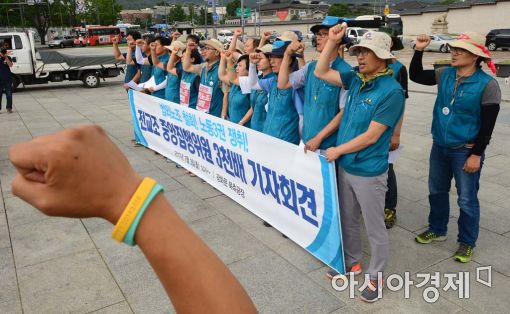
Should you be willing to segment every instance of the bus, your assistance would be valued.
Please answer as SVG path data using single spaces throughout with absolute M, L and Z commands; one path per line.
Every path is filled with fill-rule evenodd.
M 74 27 L 73 30 L 73 36 L 75 36 L 75 45 L 80 45 L 82 46 L 89 45 L 93 46 L 107 44 L 111 44 L 113 38 L 117 37 L 120 43 L 122 35 L 119 27 L 115 26 L 88 25 L 87 25 L 86 26 Z
M 110 44 L 112 43 L 113 38 L 117 38 L 120 43 L 122 36 L 119 27 L 115 26 L 89 26 L 86 30 L 86 36 L 88 45 L 93 46 L 97 45 Z
M 136 31 L 141 32 L 142 30 L 140 26 L 141 25 L 127 24 L 118 24 L 115 26 L 119 27 L 122 37 L 126 37 L 128 32 L 131 31 Z

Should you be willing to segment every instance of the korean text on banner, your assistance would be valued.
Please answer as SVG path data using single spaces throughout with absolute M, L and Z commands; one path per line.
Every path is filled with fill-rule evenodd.
M 326 161 L 324 157 L 312 152 L 304 154 L 302 148 L 233 123 L 165 100 L 131 90 L 129 93 L 135 133 L 138 142 L 178 163 L 194 173 L 235 201 L 270 224 L 313 255 L 340 273 L 345 273 L 334 165 Z

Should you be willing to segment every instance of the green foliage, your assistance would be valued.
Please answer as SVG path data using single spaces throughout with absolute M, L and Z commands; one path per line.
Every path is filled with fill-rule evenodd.
M 169 24 L 173 23 L 174 22 L 179 22 L 186 21 L 188 18 L 183 8 L 182 9 L 182 5 L 177 5 L 177 6 L 171 9 L 170 10 L 168 17 Z
M 239 0 L 233 0 L 226 5 L 227 16 L 234 17 L 232 16 L 236 16 L 236 9 L 241 7 L 241 1 Z
M 352 10 L 350 8 L 347 4 L 334 4 L 332 5 L 331 5 L 328 11 L 328 15 L 341 17 L 345 17 L 352 16 L 353 14 Z
M 297 15 L 295 14 L 291 16 L 291 20 L 298 20 L 301 18 Z

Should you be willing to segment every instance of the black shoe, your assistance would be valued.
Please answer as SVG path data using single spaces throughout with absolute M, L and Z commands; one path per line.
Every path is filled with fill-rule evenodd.
M 271 227 L 273 226 L 268 223 L 269 222 L 264 221 L 263 220 L 263 225 L 266 227 Z
M 283 238 L 288 239 L 288 237 L 284 234 L 283 233 L 281 234 Z
M 11 109 L 7 109 L 8 114 L 9 113 L 12 113 L 14 111 Z
M 385 223 L 386 229 L 391 229 L 395 224 L 397 220 L 397 217 L 396 210 L 387 208 L 384 210 L 385 214 Z

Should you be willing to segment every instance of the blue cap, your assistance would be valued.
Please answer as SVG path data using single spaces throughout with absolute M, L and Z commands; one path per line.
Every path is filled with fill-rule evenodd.
M 312 33 L 317 33 L 320 29 L 325 28 L 329 29 L 330 28 L 345 21 L 345 19 L 340 17 L 332 16 L 326 16 L 324 20 L 323 20 L 321 24 L 312 26 L 310 30 L 311 30 Z
M 281 41 L 275 41 L 272 45 L 272 51 L 265 54 L 270 57 L 273 56 L 280 57 L 284 56 L 285 52 L 287 48 L 290 44 L 292 42 L 288 41 L 283 41 L 279 40 Z M 293 53 L 292 57 L 298 57 L 298 58 L 302 57 L 302 55 L 297 53 Z

